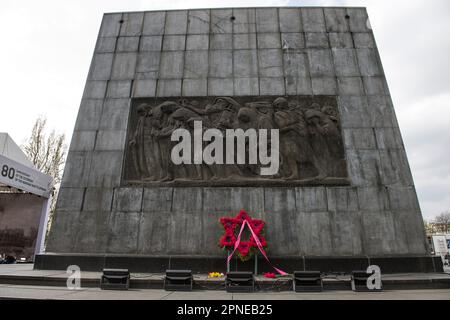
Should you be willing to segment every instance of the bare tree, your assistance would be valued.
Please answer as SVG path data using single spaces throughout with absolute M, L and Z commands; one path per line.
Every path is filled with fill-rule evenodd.
M 450 212 L 448 211 L 444 212 L 443 212 L 435 218 L 434 223 L 435 228 L 440 232 L 443 233 L 448 233 L 450 229 Z
M 47 122 L 46 118 L 41 116 L 36 121 L 32 129 L 31 135 L 22 146 L 25 153 L 38 170 L 45 174 L 49 175 L 53 178 L 55 190 L 51 205 L 51 215 L 49 221 L 50 221 L 55 208 L 57 196 L 62 176 L 62 174 L 67 148 L 64 134 L 57 134 L 54 130 L 47 134 L 46 129 Z

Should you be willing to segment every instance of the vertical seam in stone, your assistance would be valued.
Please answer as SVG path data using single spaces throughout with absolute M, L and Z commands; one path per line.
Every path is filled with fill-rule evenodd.
M 277 7 L 276 11 L 278 23 L 278 34 L 280 42 L 281 60 L 282 75 L 284 91 L 283 95 L 287 95 L 287 93 L 286 86 L 287 88 L 286 81 L 285 67 L 284 58 L 284 53 L 282 44 L 281 29 L 280 24 L 281 22 L 279 12 L 280 9 L 278 8 Z M 298 80 L 296 78 L 296 86 Z
M 187 39 L 189 24 L 190 20 L 189 18 L 191 10 L 187 10 L 186 13 L 186 27 L 184 37 L 184 48 L 183 61 L 183 65 L 181 77 L 181 84 L 180 97 L 184 97 L 185 96 L 184 91 L 184 84 L 185 80 L 184 75 L 185 77 L 184 72 L 186 65 L 187 44 Z
M 163 54 L 163 47 L 164 39 L 166 31 L 167 23 L 167 11 L 165 11 L 164 14 L 164 24 L 161 36 L 162 37 L 160 51 L 160 56 L 158 66 L 158 71 L 156 85 L 155 93 L 155 97 L 159 97 L 160 96 L 160 92 L 159 85 L 161 81 L 161 69 Z
M 84 205 L 85 199 L 87 188 L 86 186 L 84 189 L 83 187 L 83 192 L 81 204 L 80 212 L 84 210 Z

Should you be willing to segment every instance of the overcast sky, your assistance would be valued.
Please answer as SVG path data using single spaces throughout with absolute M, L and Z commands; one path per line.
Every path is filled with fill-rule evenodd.
M 8 132 L 17 143 L 21 144 L 29 134 L 34 121 L 40 115 L 47 116 L 49 127 L 66 134 L 69 144 L 103 12 L 136 11 L 159 9 L 255 6 L 293 6 L 320 5 L 339 6 L 343 5 L 367 7 L 383 63 L 409 159 L 424 217 L 431 218 L 443 211 L 450 210 L 450 49 L 450 0 L 371 0 L 275 1 L 255 0 L 237 1 L 203 0 L 194 1 L 184 0 L 82 0 L 78 1 L 44 0 L 2 1 L 0 13 L 0 26 L 2 33 L 0 56 L 0 89 L 1 97 L 0 132 Z

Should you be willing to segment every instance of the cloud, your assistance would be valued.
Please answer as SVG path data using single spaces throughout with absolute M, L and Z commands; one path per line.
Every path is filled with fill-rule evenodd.
M 1 4 L 0 17 L 0 27 L 2 31 L 2 49 L 0 53 L 0 69 L 3 75 L 0 79 L 1 103 L 0 130 L 9 132 L 19 144 L 28 135 L 34 121 L 39 114 L 45 114 L 51 126 L 71 137 L 90 62 L 103 12 L 135 11 L 165 9 L 186 8 L 273 6 L 293 5 L 297 6 L 316 5 L 339 6 L 346 5 L 367 7 L 381 56 L 408 154 L 424 216 L 429 217 L 450 209 L 449 141 L 450 133 L 450 62 L 447 55 L 450 50 L 450 0 L 434 0 L 429 2 L 421 0 L 367 0 L 277 1 L 251 0 L 247 1 L 201 0 L 197 1 L 127 0 L 88 0 L 72 1 L 44 0 L 38 1 L 28 0 L 24 1 L 5 1 Z

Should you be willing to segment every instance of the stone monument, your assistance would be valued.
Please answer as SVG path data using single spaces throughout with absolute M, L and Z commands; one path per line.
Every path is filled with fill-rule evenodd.
M 133 271 L 162 272 L 166 269 L 191 269 L 195 272 L 224 271 L 226 254 L 217 245 L 221 235 L 220 216 L 236 216 L 240 209 L 265 222 L 269 256 L 286 271 L 311 270 L 342 272 L 364 269 L 371 264 L 379 265 L 383 272 L 426 272 L 439 270 L 438 261 L 429 256 L 422 218 L 407 158 L 374 37 L 365 8 L 305 8 L 287 7 L 159 11 L 104 14 L 68 156 L 54 220 L 49 235 L 45 254 L 36 257 L 35 269 L 63 269 L 72 264 L 79 265 L 82 270 L 99 270 L 105 267 L 125 267 Z M 193 135 L 192 148 L 207 148 L 203 133 L 208 129 L 228 139 L 230 130 L 276 130 L 279 134 L 279 164 L 277 173 L 262 175 L 263 161 L 237 162 L 239 151 L 247 160 L 258 142 L 250 137 L 240 145 L 227 149 L 224 144 L 213 152 L 216 162 L 196 162 L 194 154 L 187 162 L 175 164 L 171 156 L 177 142 L 171 138 L 178 128 Z M 253 264 L 233 261 L 232 269 L 253 269 Z M 196 140 L 194 130 L 199 123 L 200 141 Z M 261 261 L 260 271 L 267 267 Z

